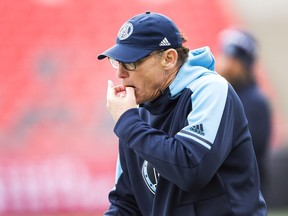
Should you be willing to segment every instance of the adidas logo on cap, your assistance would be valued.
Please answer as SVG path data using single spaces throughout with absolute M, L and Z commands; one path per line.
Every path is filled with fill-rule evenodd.
M 160 42 L 159 46 L 170 46 L 171 45 L 167 38 L 166 37 Z

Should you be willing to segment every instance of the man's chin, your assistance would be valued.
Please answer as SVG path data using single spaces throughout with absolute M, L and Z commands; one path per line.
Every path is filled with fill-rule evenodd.
M 144 104 L 145 102 L 144 100 L 143 102 L 143 98 L 141 101 L 141 98 L 137 97 L 137 94 L 136 96 L 136 101 L 137 105 Z

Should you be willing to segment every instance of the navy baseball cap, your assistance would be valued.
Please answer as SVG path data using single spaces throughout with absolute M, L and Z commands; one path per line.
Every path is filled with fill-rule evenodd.
M 241 29 L 233 28 L 229 28 L 220 32 L 219 36 L 220 42 L 220 47 L 225 55 L 237 58 L 249 66 L 251 66 L 256 58 L 257 56 L 257 44 L 256 40 L 252 34 L 251 34 L 247 31 Z
M 161 14 L 157 13 L 146 12 L 135 16 L 123 24 L 118 33 L 116 41 L 116 44 L 99 55 L 98 56 L 99 60 L 109 57 L 121 62 L 129 63 L 138 61 L 148 55 L 152 52 L 157 50 L 161 50 L 171 48 L 179 48 L 182 44 L 182 40 L 181 35 L 178 29 L 172 20 L 166 16 Z

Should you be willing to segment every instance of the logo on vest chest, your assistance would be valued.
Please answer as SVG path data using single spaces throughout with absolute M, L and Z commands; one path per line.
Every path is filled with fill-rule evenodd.
M 159 174 L 156 170 L 149 162 L 145 160 L 142 167 L 142 175 L 145 182 L 149 190 L 154 194 L 155 194 L 158 182 Z

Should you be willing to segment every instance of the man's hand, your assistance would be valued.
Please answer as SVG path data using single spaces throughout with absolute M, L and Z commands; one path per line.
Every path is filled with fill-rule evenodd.
M 107 102 L 106 106 L 116 123 L 120 117 L 123 113 L 129 109 L 134 108 L 138 107 L 137 106 L 135 95 L 134 88 L 130 87 L 126 87 L 122 85 L 114 86 L 113 87 L 113 82 L 110 80 L 108 80 L 107 97 Z

